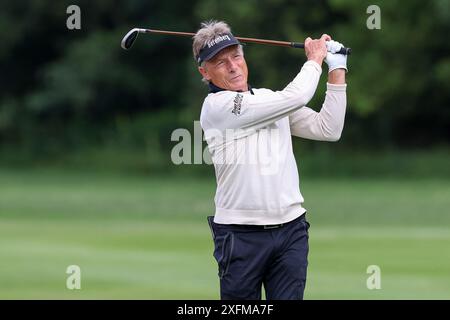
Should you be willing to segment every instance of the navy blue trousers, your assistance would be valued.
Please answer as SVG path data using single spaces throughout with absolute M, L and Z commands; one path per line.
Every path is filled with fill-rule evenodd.
M 214 257 L 218 264 L 221 299 L 246 300 L 244 299 L 260 300 L 262 287 L 264 285 L 267 300 L 298 300 L 303 299 L 307 273 L 309 244 L 308 243 L 308 234 L 309 224 L 305 217 L 306 213 L 296 219 L 277 227 L 266 229 L 262 226 L 227 225 L 214 223 L 212 215 L 207 219 L 212 232 L 214 243 Z

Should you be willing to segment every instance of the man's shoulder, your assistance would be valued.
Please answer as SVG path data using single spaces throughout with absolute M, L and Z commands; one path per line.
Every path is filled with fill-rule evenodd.
M 234 91 L 224 91 L 226 90 L 215 93 L 210 93 L 205 97 L 202 108 L 208 108 L 213 106 L 216 107 L 225 106 L 227 105 L 237 97 L 235 96 L 243 95 L 243 93 Z
M 221 92 L 210 93 L 206 96 L 203 102 L 202 109 L 203 114 L 212 112 L 215 113 L 220 113 L 236 106 L 238 106 L 244 103 L 245 97 L 255 96 L 257 97 L 264 94 L 273 93 L 273 91 L 269 89 L 263 88 L 252 88 L 252 91 L 243 92 L 226 90 L 220 91 Z
M 221 106 L 226 106 L 229 102 L 229 100 L 233 99 L 237 92 L 227 91 L 221 91 L 214 93 L 209 93 L 205 98 L 202 105 L 200 119 L 201 124 L 207 118 L 215 117 L 213 116 L 222 110 Z

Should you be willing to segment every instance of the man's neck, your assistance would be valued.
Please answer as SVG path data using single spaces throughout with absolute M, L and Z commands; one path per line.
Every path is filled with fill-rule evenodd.
M 245 92 L 250 91 L 252 95 L 253 94 L 254 94 L 250 85 L 247 85 L 248 89 L 246 91 L 238 90 L 232 90 L 224 89 L 220 87 L 217 86 L 211 82 L 209 82 L 209 87 L 210 91 L 208 92 L 212 93 L 216 93 L 222 91 L 228 91 Z

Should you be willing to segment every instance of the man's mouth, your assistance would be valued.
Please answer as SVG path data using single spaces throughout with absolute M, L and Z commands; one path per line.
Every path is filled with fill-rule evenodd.
M 232 78 L 231 77 L 231 81 L 237 80 L 238 78 L 242 77 L 242 75 L 238 75 L 236 76 Z

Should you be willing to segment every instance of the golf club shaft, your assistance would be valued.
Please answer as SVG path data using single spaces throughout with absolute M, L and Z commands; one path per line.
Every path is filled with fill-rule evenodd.
M 290 47 L 292 43 L 291 42 L 283 41 L 269 40 L 252 38 L 238 37 L 234 37 L 237 39 L 242 42 L 256 43 L 265 44 L 269 44 L 279 46 L 283 46 Z M 144 29 L 146 33 L 168 34 L 169 35 L 187 36 L 191 37 L 195 35 L 195 34 L 196 33 L 167 31 L 150 29 Z M 298 44 L 303 46 L 299 48 L 304 48 L 303 44 Z
M 252 38 L 240 37 L 235 37 L 240 41 L 246 43 L 252 43 L 265 44 L 277 46 L 291 47 L 296 48 L 300 48 L 304 49 L 304 45 L 303 43 L 283 41 L 272 40 Z M 196 33 L 182 32 L 169 31 L 150 29 L 141 29 L 141 32 L 150 33 L 181 36 L 186 36 L 193 37 Z M 349 55 L 352 49 L 343 47 L 338 53 Z

